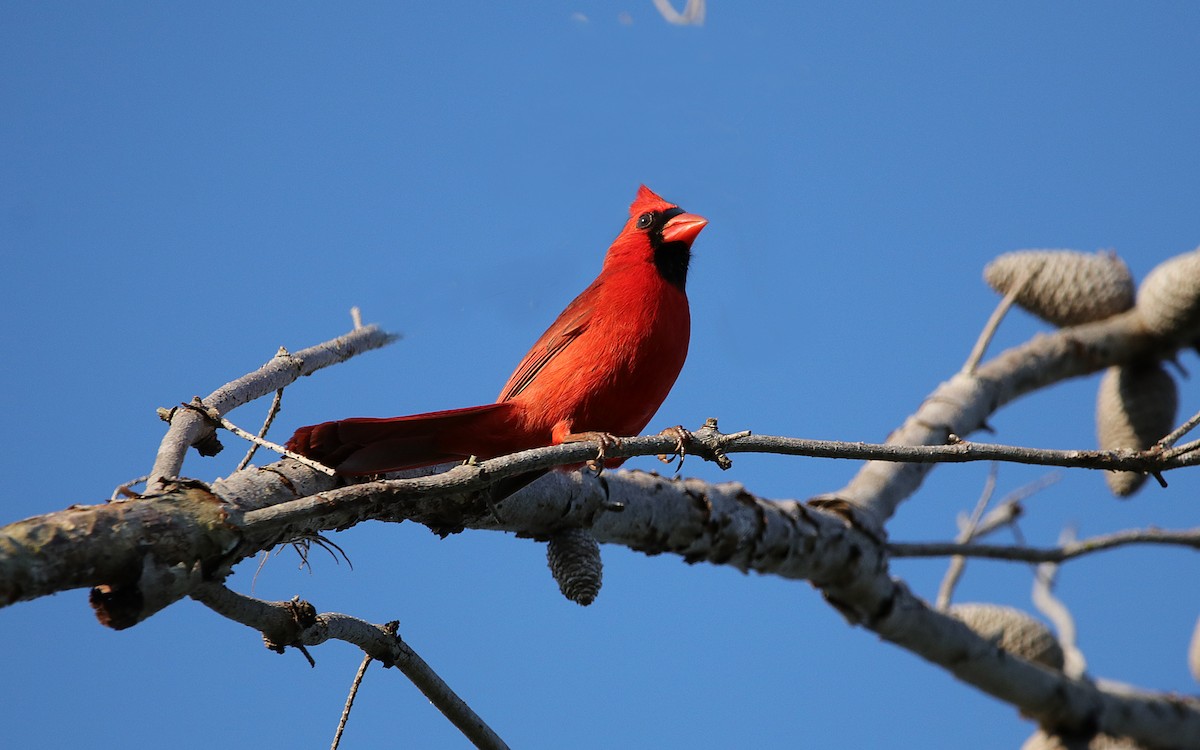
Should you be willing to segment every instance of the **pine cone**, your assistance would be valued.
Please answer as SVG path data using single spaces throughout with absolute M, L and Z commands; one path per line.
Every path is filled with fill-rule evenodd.
M 1163 336 L 1189 341 L 1200 335 L 1200 247 L 1198 249 L 1164 261 L 1150 272 L 1142 283 L 1138 293 L 1137 309 L 1148 330 Z
M 1023 611 L 1010 607 L 984 603 L 964 603 L 951 606 L 948 610 L 950 614 L 963 622 L 973 631 L 982 637 L 993 641 L 1001 648 L 1011 653 L 1055 670 L 1062 670 L 1065 657 L 1057 640 L 1046 625 Z
M 1101 450 L 1129 449 L 1134 450 L 1145 450 L 1171 431 L 1175 423 L 1178 400 L 1177 389 L 1174 378 L 1157 362 L 1109 368 L 1102 378 L 1098 389 L 1096 413 L 1097 435 Z M 1147 475 L 1137 472 L 1110 471 L 1105 473 L 1105 479 L 1112 493 L 1119 497 L 1128 497 L 1141 487 Z
M 1104 319 L 1134 307 L 1134 286 L 1132 277 L 1124 262 L 1110 251 L 1091 254 L 1068 250 L 1026 250 L 1002 254 L 984 269 L 984 280 L 999 293 L 1006 294 L 1028 275 L 1028 280 L 1017 294 L 1016 303 L 1028 311 L 1055 325 L 1066 326 Z
M 587 529 L 571 528 L 559 532 L 552 536 L 547 547 L 548 563 L 552 574 L 564 596 L 582 606 L 588 606 L 594 601 L 602 585 L 602 562 L 598 543 Z

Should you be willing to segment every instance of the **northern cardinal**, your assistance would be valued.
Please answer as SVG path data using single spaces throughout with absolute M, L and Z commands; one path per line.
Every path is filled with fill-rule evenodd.
M 613 436 L 637 435 L 648 423 L 672 387 L 684 363 L 689 345 L 690 317 L 685 284 L 693 240 L 708 222 L 664 200 L 642 185 L 630 208 L 630 218 L 609 249 L 599 275 L 561 314 L 524 357 L 493 404 L 391 418 L 352 418 L 299 428 L 287 443 L 287 448 L 324 463 L 344 475 L 376 474 L 431 465 L 470 457 L 489 458 L 536 447 L 587 440 L 611 443 Z

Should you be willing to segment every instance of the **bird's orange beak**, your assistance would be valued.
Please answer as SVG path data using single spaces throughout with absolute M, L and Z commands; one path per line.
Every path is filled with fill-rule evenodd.
M 665 242 L 683 242 L 690 245 L 695 238 L 708 223 L 706 219 L 694 214 L 684 213 L 671 218 L 664 226 L 662 230 L 662 237 Z

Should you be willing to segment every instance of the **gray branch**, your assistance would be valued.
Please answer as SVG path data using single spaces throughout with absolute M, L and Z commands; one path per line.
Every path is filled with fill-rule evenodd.
M 960 372 L 939 386 L 886 442 L 895 445 L 944 445 L 954 436 L 963 437 L 985 427 L 987 418 L 1002 406 L 1022 396 L 1061 381 L 1093 373 L 1113 365 L 1142 359 L 1167 357 L 1188 342 L 1164 339 L 1147 332 L 1136 308 L 1099 322 L 1079 325 L 1042 335 L 1004 352 L 969 373 Z M 829 496 L 854 505 L 877 528 L 881 528 L 902 502 L 917 490 L 933 464 L 900 464 L 878 459 L 869 461 L 847 485 Z M 1081 465 L 1067 462 L 1053 465 Z
M 291 354 L 282 349 L 262 367 L 215 390 L 202 400 L 202 405 L 221 417 L 239 406 L 284 388 L 299 377 L 341 362 L 364 352 L 379 348 L 396 340 L 397 336 L 383 331 L 372 325 L 356 329 L 335 339 Z M 160 445 L 147 484 L 148 490 L 154 491 L 161 481 L 179 476 L 187 450 L 213 431 L 213 427 L 198 410 L 174 409 L 169 412 L 170 426 Z
M 1174 545 L 1200 550 L 1200 528 L 1179 530 L 1168 530 L 1149 528 L 1122 531 L 1093 537 L 1050 548 L 1039 548 L 1020 546 L 949 542 L 915 543 L 892 543 L 886 546 L 891 557 L 933 557 L 954 556 L 973 557 L 1034 563 L 1058 563 L 1097 552 L 1135 544 Z
M 507 745 L 441 678 L 397 633 L 398 623 L 378 625 L 348 615 L 336 613 L 317 613 L 310 603 L 296 599 L 286 602 L 270 602 L 238 594 L 217 583 L 206 583 L 196 588 L 190 595 L 219 614 L 260 631 L 267 646 L 282 653 L 285 647 L 315 646 L 332 639 L 351 643 L 386 667 L 396 666 L 476 747 L 494 750 L 507 750 Z

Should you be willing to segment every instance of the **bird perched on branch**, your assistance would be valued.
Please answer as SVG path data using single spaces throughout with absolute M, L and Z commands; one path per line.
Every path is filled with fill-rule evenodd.
M 687 213 L 641 185 L 630 209 L 630 218 L 608 250 L 599 276 L 566 308 L 527 353 L 492 404 L 390 418 L 351 418 L 299 428 L 287 443 L 288 449 L 324 463 L 343 475 L 366 475 L 414 468 L 469 458 L 489 458 L 536 447 L 591 440 L 610 446 L 617 436 L 636 435 L 645 427 L 668 394 L 685 361 L 689 343 L 690 317 L 685 285 L 693 241 L 708 222 L 702 217 Z M 616 466 L 620 459 L 608 459 L 604 465 Z

